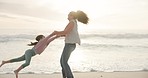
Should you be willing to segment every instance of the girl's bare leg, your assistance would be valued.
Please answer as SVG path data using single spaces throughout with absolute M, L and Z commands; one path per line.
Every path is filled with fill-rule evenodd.
M 7 63 L 11 63 L 9 59 L 8 61 L 2 61 L 1 65 L 0 66 L 0 67 Z
M 18 72 L 22 69 L 24 68 L 21 66 L 16 70 L 14 71 L 16 78 L 18 78 Z

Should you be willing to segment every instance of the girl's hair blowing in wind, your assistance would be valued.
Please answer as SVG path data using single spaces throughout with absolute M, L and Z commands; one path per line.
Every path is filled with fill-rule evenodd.
M 28 45 L 28 46 L 32 46 L 37 44 L 39 41 L 40 40 L 45 36 L 43 35 L 39 35 L 35 38 L 36 40 L 36 42 L 32 42 L 29 44 Z

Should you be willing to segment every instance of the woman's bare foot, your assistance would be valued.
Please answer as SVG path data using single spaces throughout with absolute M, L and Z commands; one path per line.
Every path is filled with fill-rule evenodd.
M 14 72 L 16 76 L 16 78 L 18 78 L 18 71 L 16 69 Z
M 5 64 L 5 60 L 4 62 L 3 60 L 0 66 L 0 67 Z

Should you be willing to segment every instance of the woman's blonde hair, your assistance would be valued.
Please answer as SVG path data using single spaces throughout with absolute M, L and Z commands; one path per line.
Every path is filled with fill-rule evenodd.
M 78 10 L 77 12 L 71 11 L 70 13 L 74 18 L 75 19 L 76 19 L 80 22 L 84 24 L 88 24 L 89 19 L 87 15 L 87 14 L 82 11 Z

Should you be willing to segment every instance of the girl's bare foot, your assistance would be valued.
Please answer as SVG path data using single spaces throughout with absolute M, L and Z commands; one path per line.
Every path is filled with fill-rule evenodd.
M 3 60 L 0 66 L 0 67 L 5 64 L 5 60 L 4 62 Z
M 18 73 L 16 69 L 14 72 L 16 76 L 16 78 L 18 78 Z

